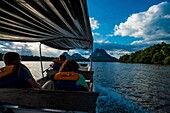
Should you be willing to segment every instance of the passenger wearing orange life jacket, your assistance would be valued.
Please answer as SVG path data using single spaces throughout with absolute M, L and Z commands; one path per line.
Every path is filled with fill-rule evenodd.
M 63 63 L 59 71 L 54 77 L 54 83 L 57 89 L 66 90 L 80 90 L 89 91 L 89 89 L 84 77 L 84 76 L 79 73 L 77 73 L 78 71 L 79 66 L 78 63 L 72 60 L 67 60 L 67 61 Z
M 62 63 L 64 63 L 66 59 L 66 56 L 64 54 L 60 55 L 61 56 L 57 59 L 54 59 L 52 60 L 54 63 L 50 65 L 52 67 L 54 71 L 59 71 L 60 67 L 61 67 Z
M 2 68 L 0 68 L 0 87 L 3 88 L 41 88 L 41 87 L 34 79 L 31 74 L 29 70 L 25 65 L 21 64 L 21 58 L 19 54 L 15 52 L 9 52 L 3 55 L 3 59 L 5 63 L 6 66 Z

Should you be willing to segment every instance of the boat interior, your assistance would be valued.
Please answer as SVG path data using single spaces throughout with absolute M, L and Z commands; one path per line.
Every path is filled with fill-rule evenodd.
M 0 41 L 21 42 L 36 42 L 40 43 L 40 57 L 42 73 L 44 73 L 41 58 L 41 46 L 42 44 L 56 49 L 63 50 L 78 49 L 93 50 L 93 39 L 91 31 L 89 18 L 88 13 L 87 0 L 0 0 Z M 49 112 L 59 110 L 59 112 L 70 112 L 68 111 L 88 112 L 90 113 L 95 112 L 96 102 L 99 93 L 94 91 L 93 76 L 93 71 L 88 69 L 89 66 L 81 65 L 81 70 L 91 90 L 90 92 L 82 91 L 70 91 L 58 90 L 22 89 L 0 88 L 0 112 L 5 113 L 30 113 Z M 42 79 L 45 79 L 44 74 L 42 74 Z

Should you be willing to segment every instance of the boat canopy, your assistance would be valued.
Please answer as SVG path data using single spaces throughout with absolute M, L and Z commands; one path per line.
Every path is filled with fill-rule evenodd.
M 0 40 L 20 42 L 39 42 L 48 46 L 59 49 L 72 49 L 76 48 L 85 49 L 91 49 L 93 45 L 93 38 L 91 32 L 86 0 L 0 0 Z

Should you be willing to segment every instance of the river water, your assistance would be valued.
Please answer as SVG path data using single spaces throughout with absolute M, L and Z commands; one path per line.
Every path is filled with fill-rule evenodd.
M 98 94 L 100 94 L 97 101 L 97 112 L 100 113 L 146 113 L 144 112 L 153 113 L 170 113 L 170 66 L 157 65 L 147 64 L 135 64 L 112 62 L 94 62 L 93 65 L 94 75 L 95 91 L 100 93 Z M 37 79 L 41 78 L 40 66 L 40 62 L 28 62 L 24 61 L 26 62 L 21 62 L 23 63 L 29 68 L 36 80 Z M 43 62 L 43 65 L 44 69 L 48 68 L 51 62 Z M 1 61 L 0 63 L 0 67 L 4 66 L 4 65 Z

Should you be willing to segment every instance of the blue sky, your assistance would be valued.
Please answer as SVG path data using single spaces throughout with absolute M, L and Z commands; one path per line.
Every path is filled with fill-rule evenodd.
M 94 50 L 97 48 L 104 49 L 111 55 L 118 58 L 123 55 L 132 53 L 139 50 L 150 46 L 156 44 L 163 42 L 170 44 L 170 0 L 87 0 L 88 9 L 92 32 L 94 40 Z M 13 51 L 15 50 L 21 54 L 28 55 L 39 55 L 39 49 L 38 44 L 32 43 L 24 43 L 12 42 L 8 43 L 0 42 L 1 51 Z M 64 51 L 56 51 L 56 49 L 49 48 L 43 45 L 42 50 L 42 54 L 45 56 L 58 56 Z M 89 51 L 84 52 L 76 50 L 72 50 L 68 53 L 72 54 L 79 51 L 83 55 L 89 54 Z
M 137 50 L 145 48 L 151 45 L 159 43 L 163 41 L 167 43 L 170 43 L 170 2 L 169 0 L 163 1 L 165 0 L 88 0 L 88 7 L 89 13 L 92 29 L 92 31 L 94 39 L 94 48 L 100 48 L 104 49 L 110 54 L 115 57 L 119 58 L 119 56 L 127 53 L 131 53 L 137 51 Z

